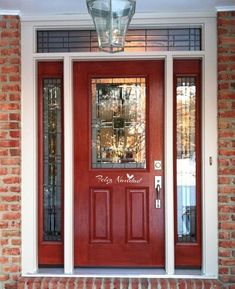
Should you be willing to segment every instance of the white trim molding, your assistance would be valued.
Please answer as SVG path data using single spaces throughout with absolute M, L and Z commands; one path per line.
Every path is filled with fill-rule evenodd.
M 202 51 L 172 51 L 110 54 L 98 52 L 94 53 L 35 53 L 36 41 L 36 29 L 46 29 L 78 27 L 82 29 L 92 28 L 91 20 L 84 16 L 76 20 L 71 16 L 59 16 L 50 19 L 42 18 L 23 17 L 21 25 L 22 29 L 22 147 L 22 276 L 42 276 L 38 270 L 37 257 L 37 136 L 37 84 L 36 69 L 38 61 L 49 60 L 64 60 L 64 94 L 65 98 L 64 113 L 65 162 L 64 175 L 64 186 L 65 210 L 64 219 L 65 241 L 64 258 L 65 262 L 62 276 L 77 276 L 73 266 L 73 143 L 72 114 L 73 110 L 72 93 L 72 66 L 74 60 L 100 60 L 165 59 L 165 65 L 165 181 L 165 224 L 165 250 L 166 262 L 164 272 L 156 275 L 166 278 L 171 278 L 179 276 L 187 278 L 194 275 L 178 273 L 174 266 L 174 221 L 173 208 L 174 204 L 173 185 L 173 59 L 198 58 L 203 59 L 202 118 L 202 149 L 203 155 L 202 168 L 203 176 L 202 181 L 203 217 L 203 258 L 202 269 L 197 276 L 204 278 L 218 278 L 217 195 L 217 104 L 216 45 L 216 14 L 203 15 L 200 17 L 191 13 L 186 17 L 182 17 L 182 14 L 178 15 L 154 18 L 152 13 L 136 17 L 132 23 L 133 28 L 146 28 L 190 26 L 202 26 Z M 207 162 L 210 156 L 213 160 L 212 166 Z
M 0 10 L 0 15 L 7 15 L 20 16 L 20 10 Z
M 217 12 L 224 12 L 235 11 L 235 6 L 234 5 L 232 6 L 217 6 L 216 9 Z

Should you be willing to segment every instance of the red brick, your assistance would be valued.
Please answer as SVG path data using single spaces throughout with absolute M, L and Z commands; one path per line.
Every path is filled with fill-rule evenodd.
M 122 281 L 122 289 L 128 289 L 129 287 L 129 279 L 125 278 L 123 278 Z M 103 288 L 106 289 L 106 287 Z
M 203 284 L 202 280 L 196 279 L 195 281 L 196 289 L 202 289 L 204 287 Z
M 13 29 L 13 31 L 9 30 L 5 30 L 7 31 L 2 31 L 1 33 L 1 37 L 4 38 L 19 38 L 19 31 L 17 30 L 14 31 Z
M 222 17 L 218 18 L 218 27 L 227 27 L 228 30 L 230 30 L 230 27 L 234 27 L 235 25 L 235 21 L 232 17 L 228 19 L 229 18 L 220 18 Z M 219 35 L 219 38 L 221 38 L 221 35 Z
M 230 36 L 226 35 L 222 35 L 224 36 L 220 36 L 219 39 L 219 44 L 228 45 L 228 44 L 230 45 L 234 45 L 235 43 L 235 39 L 233 35 L 228 35 Z M 235 25 L 235 22 L 234 23 Z
M 14 131 L 10 131 L 9 134 L 11 138 L 17 138 L 17 140 L 20 136 L 20 131 L 18 130 Z
M 0 166 L 0 176 L 6 175 L 8 173 L 8 169 L 6 168 L 1 168 Z
M 2 196 L 2 201 L 5 202 L 19 202 L 20 200 L 20 196 L 16 195 L 12 195 L 8 196 Z
M 20 118 L 20 113 L 10 113 L 9 116 L 10 121 L 11 120 L 20 121 L 21 117 Z
M 235 111 L 233 110 L 229 111 L 225 110 L 227 111 L 223 111 L 219 112 L 219 117 L 226 118 L 235 118 Z
M 20 94 L 18 93 L 11 93 L 10 96 L 10 101 L 19 101 L 21 98 Z
M 5 239 L 0 239 L 0 244 L 1 248 L 3 246 L 5 246 L 9 244 L 9 240 Z
M 219 91 L 220 90 L 225 89 L 229 89 L 229 83 L 219 83 L 218 86 Z M 224 65 L 223 63 L 222 65 Z
M 224 205 L 220 205 L 219 208 L 219 212 L 235 212 L 235 206 Z
M 8 150 L 6 149 L 0 149 L 0 156 L 8 156 Z
M 218 63 L 232 62 L 235 61 L 235 56 L 229 55 L 219 55 L 218 58 Z M 219 79 L 221 79 L 220 76 Z
M 0 273 L 0 280 L 1 282 L 9 280 L 9 274 L 4 274 Z
M 19 129 L 19 124 L 15 122 L 5 122 L 7 123 L 2 122 L 2 124 L 0 121 L 0 129 L 6 130 L 15 129 Z
M 148 289 L 149 287 L 149 280 L 145 278 L 142 278 L 140 281 L 140 286 L 141 284 L 140 288 L 143 289 Z M 116 288 L 121 288 L 119 286 L 117 287 L 113 287 Z
M 6 84 L 2 85 L 2 90 L 3 92 L 7 92 L 11 91 L 12 92 L 16 92 L 20 91 L 20 87 L 19 84 L 15 84 L 13 83 L 11 84 Z
M 13 256 L 11 257 L 12 263 L 16 263 L 20 264 L 21 261 L 21 257 L 15 256 Z
M 9 273 L 20 272 L 21 267 L 18 265 L 11 264 L 10 266 L 6 266 L 4 267 L 4 271 L 5 273 Z
M 9 191 L 13 193 L 20 193 L 21 191 L 20 187 L 18 186 L 14 187 L 16 186 L 11 186 L 10 188 L 9 186 Z
M 8 191 L 8 187 L 6 186 L 1 186 L 0 189 L 0 193 L 7 193 Z
M 10 149 L 10 156 L 20 156 L 21 154 L 21 150 L 19 149 Z
M 0 101 L 6 101 L 7 99 L 7 94 L 6 93 L 2 93 L 0 90 Z
M 230 184 L 231 182 L 231 178 L 227 177 L 220 177 L 218 178 L 219 184 Z
M 21 245 L 21 240 L 19 239 L 12 239 L 11 242 L 12 245 Z
M 235 223 L 229 222 L 225 222 L 227 223 L 221 223 L 220 226 L 221 229 L 230 230 L 235 230 Z M 234 244 L 235 246 L 235 243 Z
M 235 132 L 231 131 L 219 131 L 218 136 L 219 134 L 219 138 L 227 138 L 231 137 L 231 138 L 235 137 Z M 226 152 L 225 150 L 225 155 L 227 155 Z
M 222 194 L 231 194 L 235 193 L 235 187 L 219 187 L 219 193 Z
M 219 203 L 228 203 L 230 199 L 228 198 L 230 197 L 226 196 L 222 195 L 223 196 L 219 196 L 218 199 Z
M 3 213 L 2 218 L 4 220 L 19 220 L 21 215 L 19 214 L 21 213 L 9 212 L 7 213 Z
M 157 289 L 158 287 L 158 280 L 154 278 L 151 278 L 150 281 L 150 289 Z
M 7 158 L 5 159 L 0 159 L 0 165 L 10 165 L 8 166 L 13 165 L 20 165 L 20 159 L 18 158 Z
M 4 248 L 2 249 L 3 255 L 9 256 L 14 255 L 20 255 L 20 249 L 18 248 Z
M 222 267 L 220 268 L 219 269 L 219 274 L 228 274 L 229 273 L 229 269 L 226 267 Z
M 218 162 L 219 162 L 219 166 L 220 168 L 224 166 L 228 166 L 229 164 L 229 160 L 227 159 L 219 159 Z
M 227 91 L 219 91 L 218 95 L 220 99 L 227 99 L 234 100 L 235 98 L 235 96 L 233 92 Z
M 19 175 L 20 175 L 21 171 L 21 169 L 17 167 L 18 168 L 13 168 L 15 167 L 11 168 L 10 168 L 9 172 L 10 170 L 10 174 Z
M 178 286 L 177 285 L 174 279 L 169 279 L 169 289 L 177 289 Z
M 229 215 L 227 214 L 221 214 L 220 212 L 219 217 L 220 218 L 218 218 L 220 222 L 225 221 L 230 221 L 231 220 Z
M 164 289 L 168 289 L 168 280 L 166 279 L 160 279 L 160 283 L 161 287 L 159 288 Z M 180 288 L 178 289 L 182 289 L 184 288 Z
M 235 241 L 220 241 L 219 243 L 219 247 L 222 248 L 235 248 Z
M 219 170 L 219 174 L 228 175 L 235 175 L 235 168 L 220 168 Z
M 230 237 L 230 232 L 226 231 L 224 231 L 226 232 L 222 231 L 220 232 L 219 233 L 219 239 L 229 239 Z
M 0 212 L 7 211 L 8 211 L 9 205 L 7 204 L 1 204 L 0 202 Z
M 235 266 L 235 259 L 234 258 L 230 258 L 224 259 L 221 258 L 219 262 L 220 265 L 227 266 Z
M 3 178 L 2 180 L 4 184 L 19 184 L 20 182 L 20 178 L 18 177 L 10 177 L 6 178 Z

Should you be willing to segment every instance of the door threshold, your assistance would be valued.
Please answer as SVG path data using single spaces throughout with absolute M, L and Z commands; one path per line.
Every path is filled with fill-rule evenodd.
M 208 277 L 212 278 L 215 276 L 206 276 L 202 275 L 202 270 L 186 269 L 175 270 L 175 274 L 167 274 L 164 269 L 144 268 L 75 268 L 72 274 L 65 274 L 63 268 L 40 268 L 36 274 L 27 274 L 27 276 L 44 277 L 54 276 L 55 277 L 81 277 L 90 278 L 88 277 L 95 278 L 197 278 L 195 279 L 202 278 L 208 278 Z

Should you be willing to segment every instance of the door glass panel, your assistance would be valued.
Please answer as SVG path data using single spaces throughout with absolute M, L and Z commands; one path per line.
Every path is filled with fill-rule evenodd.
M 145 78 L 94 78 L 91 83 L 92 89 L 92 168 L 146 168 L 146 83 Z
M 195 134 L 196 130 L 196 90 L 195 77 L 177 77 L 176 100 L 176 106 L 177 110 L 176 115 L 176 127 L 177 133 L 176 137 L 177 155 L 176 177 L 177 177 L 177 242 L 196 242 L 196 138 Z
M 43 241 L 61 241 L 61 208 L 62 186 L 62 113 L 62 109 L 61 111 L 62 103 L 61 93 L 62 79 L 44 79 L 43 82 L 43 156 L 44 160 L 43 177 Z

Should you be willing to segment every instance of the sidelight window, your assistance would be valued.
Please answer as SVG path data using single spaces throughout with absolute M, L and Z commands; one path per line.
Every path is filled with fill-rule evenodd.
M 196 99 L 196 86 L 195 77 L 177 77 L 176 92 L 176 161 L 177 205 L 177 242 L 196 242 L 196 161 L 197 163 L 196 154 Z
M 62 99 L 61 95 L 62 85 L 62 79 L 58 78 L 53 79 L 44 79 L 43 84 L 43 155 L 44 162 L 43 167 L 44 172 L 43 177 L 43 220 L 44 218 L 43 227 L 43 241 L 61 241 L 61 219 L 62 215 L 61 208 L 62 184 Z
M 201 121 L 200 102 L 201 88 L 200 84 L 201 80 L 201 60 L 175 60 L 174 65 L 174 81 L 175 85 L 174 90 L 175 117 L 174 126 L 174 138 L 175 156 L 174 161 L 175 175 L 175 244 L 176 266 L 189 266 L 197 268 L 201 266 L 201 192 L 201 178 L 200 174 L 201 158 Z
M 39 62 L 38 66 L 38 133 L 39 137 L 38 142 L 38 180 L 39 188 L 38 192 L 39 208 L 39 226 L 38 243 L 39 265 L 56 264 L 60 264 L 64 261 L 62 260 L 63 250 L 63 76 L 62 72 L 63 66 L 61 62 Z

